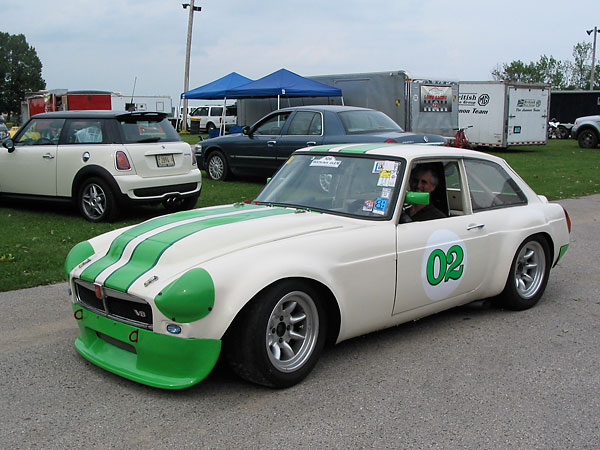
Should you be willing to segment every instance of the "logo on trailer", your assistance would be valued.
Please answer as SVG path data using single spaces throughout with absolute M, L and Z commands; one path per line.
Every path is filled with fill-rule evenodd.
M 488 104 L 490 100 L 490 96 L 487 94 L 481 94 L 478 99 L 478 105 L 481 106 L 485 106 Z

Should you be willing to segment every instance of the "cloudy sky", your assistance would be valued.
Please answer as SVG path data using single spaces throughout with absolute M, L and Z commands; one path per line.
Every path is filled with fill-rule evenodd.
M 478 0 L 318 0 L 195 0 L 202 10 L 194 16 L 190 79 L 190 89 L 235 71 L 254 80 L 283 67 L 304 76 L 327 74 L 407 70 L 413 77 L 450 80 L 491 80 L 490 72 L 498 64 L 514 60 L 537 61 L 542 54 L 570 60 L 574 43 L 592 40 L 584 31 L 600 24 L 600 0 L 577 0 L 575 9 L 567 1 L 513 0 L 494 1 Z M 39 0 L 17 1 L 0 0 L 2 6 L 0 31 L 24 35 L 41 59 L 47 88 L 106 90 L 130 95 L 137 76 L 136 95 L 171 95 L 175 106 L 183 87 L 188 14 L 179 0 Z

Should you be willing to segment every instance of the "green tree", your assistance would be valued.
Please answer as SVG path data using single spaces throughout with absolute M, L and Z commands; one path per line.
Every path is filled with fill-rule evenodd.
M 573 89 L 587 89 L 589 86 L 589 82 L 591 73 L 592 43 L 580 42 L 573 47 L 573 55 L 574 61 L 570 65 L 569 87 Z
M 12 113 L 20 114 L 20 101 L 24 98 L 25 92 L 41 90 L 45 88 L 46 84 L 42 77 L 42 64 L 34 48 L 27 43 L 24 34 L 15 35 L 0 32 L 0 112 L 5 112 L 9 114 L 9 119 Z

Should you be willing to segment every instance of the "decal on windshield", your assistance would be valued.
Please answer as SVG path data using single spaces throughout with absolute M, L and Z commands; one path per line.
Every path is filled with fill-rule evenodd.
M 374 214 L 385 215 L 386 210 L 388 205 L 389 199 L 381 197 L 378 197 L 375 201 L 375 203 L 372 211 Z
M 458 288 L 467 270 L 467 252 L 465 243 L 453 232 L 449 230 L 437 230 L 430 237 L 427 242 L 422 261 L 422 285 L 429 299 L 433 301 L 437 301 L 452 297 L 453 292 Z
M 323 167 L 336 168 L 340 165 L 342 161 L 341 160 L 337 160 L 335 157 L 331 156 L 325 156 L 325 157 L 317 159 L 312 160 L 310 164 L 311 167 Z
M 379 177 L 378 181 L 377 186 L 382 187 L 394 187 L 396 184 L 398 169 L 398 163 L 391 161 L 384 161 L 383 165 L 379 172 Z

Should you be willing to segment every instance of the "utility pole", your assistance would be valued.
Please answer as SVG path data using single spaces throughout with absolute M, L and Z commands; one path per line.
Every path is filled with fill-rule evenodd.
M 183 3 L 182 5 L 184 9 L 189 8 L 188 28 L 187 35 L 186 57 L 185 61 L 184 82 L 184 92 L 187 92 L 189 89 L 189 74 L 190 60 L 192 36 L 193 22 L 193 16 L 195 11 L 201 11 L 201 7 L 194 6 L 194 0 L 190 0 L 190 3 Z M 188 101 L 185 97 L 183 103 L 182 122 L 181 127 L 182 131 L 187 131 L 187 109 Z
M 586 31 L 589 36 L 593 33 L 593 41 L 592 60 L 590 80 L 590 85 L 589 90 L 593 90 L 594 86 L 595 76 L 594 77 L 595 72 L 596 52 L 596 41 L 597 33 L 600 33 L 600 30 L 596 27 L 595 26 L 593 30 L 588 30 Z

